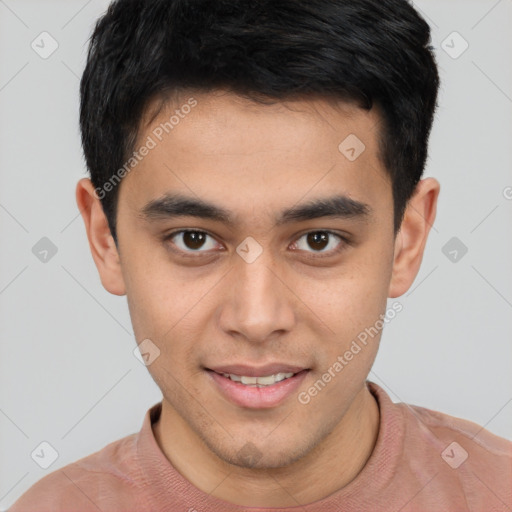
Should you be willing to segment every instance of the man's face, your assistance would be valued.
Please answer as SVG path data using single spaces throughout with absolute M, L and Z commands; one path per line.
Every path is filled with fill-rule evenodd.
M 164 395 L 163 412 L 203 440 L 208 448 L 223 460 L 243 466 L 274 467 L 284 466 L 305 455 L 338 429 L 347 410 L 356 404 L 377 351 L 380 332 L 341 368 L 335 364 L 361 332 L 375 325 L 385 311 L 392 270 L 394 243 L 391 183 L 378 157 L 378 116 L 346 104 L 335 107 L 320 99 L 271 105 L 255 104 L 229 93 L 193 95 L 198 102 L 160 142 L 152 131 L 167 121 L 180 105 L 170 107 L 142 130 L 139 147 L 150 135 L 157 144 L 120 185 L 117 221 L 120 260 L 136 341 L 151 340 L 161 352 L 148 369 Z M 177 210 L 167 197 L 178 195 L 222 208 L 232 221 L 189 215 L 170 215 Z M 339 195 L 353 201 L 338 202 L 342 207 L 338 216 L 282 214 L 321 200 L 329 201 Z M 281 373 L 295 375 L 272 385 L 273 379 L 260 380 L 266 387 L 237 382 L 242 377 L 269 376 Z M 307 392 L 330 369 L 334 377 L 316 393 Z M 356 146 L 353 137 L 339 149 L 340 144 L 352 133 L 365 145 L 364 151 L 355 159 L 362 146 Z

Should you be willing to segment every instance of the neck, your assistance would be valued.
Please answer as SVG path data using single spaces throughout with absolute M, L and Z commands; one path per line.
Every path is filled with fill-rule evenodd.
M 378 404 L 365 385 L 355 398 L 342 420 L 326 438 L 303 458 L 286 467 L 258 470 L 238 467 L 227 463 L 211 452 L 169 404 L 163 400 L 161 418 L 153 426 L 154 435 L 159 446 L 177 471 L 197 488 L 219 499 L 242 506 L 271 507 L 290 507 L 312 503 L 328 496 L 349 484 L 362 470 L 371 454 L 376 443 L 380 420 Z M 306 487 L 302 482 L 309 482 Z

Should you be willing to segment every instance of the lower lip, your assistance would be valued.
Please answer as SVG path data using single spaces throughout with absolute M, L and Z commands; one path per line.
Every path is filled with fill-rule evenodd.
M 308 373 L 308 370 L 304 370 L 289 378 L 272 385 L 263 387 L 255 387 L 242 384 L 208 369 L 209 374 L 218 388 L 225 397 L 235 404 L 241 407 L 255 409 L 260 409 L 276 407 L 278 405 L 295 392 L 299 387 Z

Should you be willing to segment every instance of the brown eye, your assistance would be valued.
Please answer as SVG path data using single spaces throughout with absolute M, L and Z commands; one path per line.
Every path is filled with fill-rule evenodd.
M 315 232 L 307 234 L 307 242 L 311 248 L 317 250 L 321 250 L 325 248 L 328 244 L 329 240 L 329 234 L 325 232 Z
M 204 253 L 216 248 L 218 246 L 213 238 L 205 232 L 194 230 L 182 230 L 171 234 L 165 239 L 171 241 L 182 253 L 191 253 L 195 252 L 200 253 Z
M 206 236 L 203 232 L 196 232 L 190 231 L 184 233 L 183 237 L 183 241 L 184 245 L 188 248 L 196 250 L 200 248 L 204 243 Z
M 305 252 L 314 253 L 318 253 L 321 255 L 331 255 L 336 253 L 344 248 L 346 244 L 346 239 L 341 236 L 329 231 L 312 231 L 301 236 L 294 244 L 294 249 L 298 249 Z

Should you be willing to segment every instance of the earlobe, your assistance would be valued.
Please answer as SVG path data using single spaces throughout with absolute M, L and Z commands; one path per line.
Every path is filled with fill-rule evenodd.
M 100 201 L 94 191 L 94 187 L 89 178 L 83 178 L 78 183 L 76 189 L 76 201 L 84 222 L 91 252 L 93 258 L 99 273 L 102 284 L 106 290 L 115 295 L 122 295 L 126 294 L 125 287 L 118 250 L 111 234 L 109 226 Z
M 421 264 L 429 232 L 435 220 L 437 205 L 437 201 L 440 189 L 439 182 L 432 177 L 419 181 L 414 194 L 407 206 L 400 230 L 395 241 L 395 249 L 392 273 L 388 296 L 392 298 L 401 296 L 409 289 L 417 275 Z

